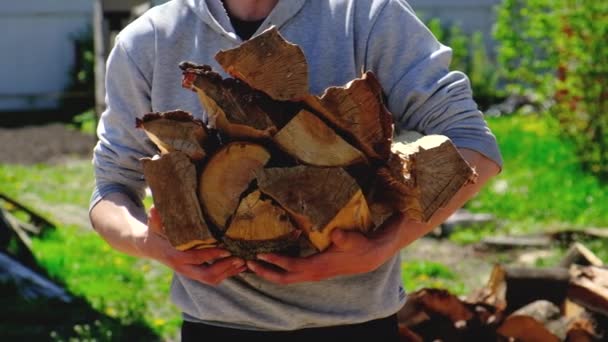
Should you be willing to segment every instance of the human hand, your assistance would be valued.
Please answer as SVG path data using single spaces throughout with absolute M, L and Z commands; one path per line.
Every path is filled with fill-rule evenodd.
M 398 222 L 392 221 L 381 234 L 371 237 L 367 237 L 358 232 L 348 231 L 337 229 L 332 232 L 332 245 L 323 252 L 305 258 L 292 257 L 276 254 L 265 254 L 257 255 L 259 259 L 279 268 L 266 266 L 262 263 L 257 261 L 247 261 L 247 267 L 259 276 L 269 281 L 280 284 L 288 284 L 312 281 L 318 281 L 342 275 L 353 275 L 373 271 L 390 258 L 394 254 L 393 240 L 390 235 L 390 231 L 398 228 Z
M 217 285 L 226 279 L 245 271 L 247 268 L 243 259 L 231 256 L 229 251 L 219 248 L 192 249 L 187 251 L 181 251 L 174 248 L 169 242 L 164 234 L 159 213 L 155 208 L 151 208 L 148 220 L 148 230 L 144 237 L 138 241 L 138 246 L 143 254 L 164 264 L 179 273 L 191 279 L 210 285 Z

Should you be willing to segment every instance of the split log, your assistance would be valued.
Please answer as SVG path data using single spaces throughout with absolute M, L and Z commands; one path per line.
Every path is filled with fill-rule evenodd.
M 213 224 L 223 232 L 226 228 L 227 223 L 237 208 L 241 197 L 255 178 L 257 172 L 263 168 L 270 158 L 270 154 L 263 146 L 249 142 L 234 142 L 227 145 L 214 154 L 209 160 L 202 171 L 200 178 L 198 192 L 200 202 L 205 212 Z
M 216 129 L 234 138 L 249 138 L 254 139 L 269 138 L 276 133 L 277 129 L 269 117 L 259 105 L 261 94 L 239 81 L 231 78 L 224 79 L 207 65 L 199 65 L 188 62 L 182 62 L 179 67 L 183 70 L 183 77 L 182 86 L 197 93 L 202 106 L 208 112 L 209 126 Z
M 353 178 L 340 168 L 319 168 L 307 166 L 297 166 L 290 168 L 274 168 L 264 169 L 259 172 L 257 177 L 259 189 L 265 194 L 271 197 L 289 213 L 294 221 L 307 235 L 314 246 L 321 251 L 327 248 L 331 243 L 330 234 L 335 229 L 358 230 L 365 233 L 369 230 L 372 224 L 367 204 L 361 190 Z
M 408 329 L 426 341 L 492 341 L 496 340 L 495 327 L 501 320 L 501 313 L 491 307 L 480 304 L 471 304 L 463 302 L 457 297 L 445 290 L 430 288 L 424 288 L 409 295 L 405 305 L 397 314 L 399 325 Z
M 186 250 L 192 248 L 206 247 L 215 245 L 217 241 L 210 231 L 204 219 L 196 193 L 196 184 L 197 180 L 195 167 L 187 155 L 178 151 L 170 152 L 155 159 L 147 158 L 142 159 L 144 177 L 151 190 L 155 207 L 159 210 L 165 234 L 172 245 L 180 250 Z
M 393 156 L 389 162 L 390 173 L 393 177 L 393 182 L 400 185 L 395 187 L 394 197 L 402 197 L 399 210 L 408 214 L 409 218 L 416 221 L 428 222 L 437 210 L 445 205 L 462 187 L 476 179 L 476 173 L 462 156 L 448 137 L 441 135 L 430 135 L 424 136 L 416 132 L 403 132 L 396 137 L 392 147 Z M 402 179 L 396 177 L 398 173 L 403 175 Z M 416 195 L 420 203 L 416 204 Z
M 177 111 L 151 113 L 147 114 L 141 119 L 136 119 L 136 127 L 143 129 L 146 134 L 158 148 L 163 155 L 175 151 L 180 151 L 186 154 L 193 160 L 202 160 L 205 156 L 205 152 L 202 146 L 207 136 L 205 125 L 199 120 L 195 120 L 190 113 L 184 111 L 176 110 Z
M 539 341 L 548 342 L 559 342 L 559 339 L 548 331 L 544 326 L 533 318 L 528 316 L 510 316 L 505 320 L 497 330 L 497 333 L 508 339 L 515 339 L 516 341 L 527 342 L 535 342 Z
M 582 244 L 576 241 L 569 249 L 566 254 L 562 259 L 559 264 L 559 266 L 568 268 L 574 264 L 586 266 L 589 265 L 601 267 L 603 264 L 602 260 L 598 257 L 590 250 Z
M 482 302 L 490 305 L 494 305 L 509 314 L 522 307 L 537 300 L 546 300 L 551 302 L 558 306 L 562 304 L 566 297 L 570 276 L 568 270 L 559 267 L 553 268 L 534 268 L 508 267 L 496 265 L 493 270 L 486 286 L 481 290 L 470 295 L 466 302 Z
M 608 269 L 591 266 L 581 266 L 573 265 L 570 269 L 571 280 L 567 292 L 568 298 L 573 301 L 592 311 L 608 317 Z
M 271 98 L 281 101 L 297 101 L 306 97 L 309 93 L 308 76 L 308 67 L 305 56 L 300 47 L 285 40 L 276 27 L 271 27 L 257 36 L 252 38 L 233 49 L 218 52 L 215 58 L 227 73 L 243 81 L 253 88 L 268 94 Z
M 290 155 L 308 165 L 330 167 L 339 167 L 351 165 L 365 161 L 365 156 L 338 135 L 320 119 L 313 114 L 303 109 L 284 127 L 274 136 L 275 143 L 282 149 Z
M 255 259 L 257 254 L 273 252 L 282 253 L 296 252 L 301 231 L 293 226 L 286 212 L 281 208 L 273 204 L 270 199 L 262 199 L 260 190 L 256 190 L 242 200 L 228 227 L 223 239 L 227 249 L 231 251 L 233 255 L 242 257 L 246 259 Z
M 353 80 L 343 87 L 329 87 L 321 97 L 309 95 L 304 101 L 315 111 L 340 130 L 350 135 L 356 142 L 356 147 L 362 150 L 367 157 L 384 161 L 388 159 L 390 154 L 393 135 L 393 120 L 391 114 L 384 105 L 382 87 L 372 72 L 366 72 L 361 78 Z

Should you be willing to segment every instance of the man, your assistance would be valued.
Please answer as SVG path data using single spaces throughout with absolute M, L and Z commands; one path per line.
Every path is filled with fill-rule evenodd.
M 134 256 L 155 259 L 176 271 L 171 291 L 173 301 L 184 313 L 183 340 L 189 340 L 198 335 L 209 337 L 248 337 L 308 339 L 315 337 L 397 339 L 396 313 L 406 300 L 401 284 L 399 251 L 431 230 L 474 195 L 488 180 L 499 172 L 502 161 L 495 139 L 473 101 L 466 75 L 448 70 L 452 51 L 439 43 L 417 18 L 405 0 L 175 0 L 152 9 L 121 32 L 107 64 L 107 109 L 100 121 L 94 159 L 97 181 L 90 212 L 92 224 L 102 237 L 115 249 Z M 154 210 L 148 217 L 141 204 L 144 187 L 139 159 L 156 153 L 144 133 L 134 129 L 135 118 L 152 111 L 166 111 L 181 108 L 204 120 L 206 116 L 195 95 L 179 87 L 182 78 L 176 66 L 182 61 L 209 64 L 217 71 L 222 70 L 213 58 L 218 51 L 235 47 L 253 34 L 259 33 L 275 25 L 284 37 L 302 48 L 308 61 L 311 93 L 319 94 L 329 86 L 342 85 L 360 76 L 361 70 L 371 70 L 378 78 L 388 99 L 387 104 L 400 128 L 448 135 L 479 174 L 478 182 L 465 186 L 428 224 L 411 223 L 397 215 L 387 222 L 381 234 L 368 238 L 353 232 L 336 231 L 332 236 L 333 245 L 326 251 L 308 258 L 291 258 L 275 255 L 263 255 L 258 258 L 283 269 L 269 268 L 256 261 L 244 261 L 219 248 L 180 252 L 154 231 L 160 231 L 160 219 Z

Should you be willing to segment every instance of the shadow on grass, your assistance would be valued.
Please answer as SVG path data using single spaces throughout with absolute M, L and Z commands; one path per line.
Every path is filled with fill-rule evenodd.
M 65 302 L 57 298 L 46 298 L 40 297 L 33 299 L 25 298 L 23 289 L 11 281 L 0 281 L 0 339 L 4 341 L 115 341 L 159 341 L 163 340 L 153 330 L 144 323 L 138 321 L 126 323 L 96 310 L 83 298 L 70 293 L 71 301 Z M 38 265 L 35 258 L 27 247 L 20 243 L 13 234 L 0 248 L 0 252 L 4 251 L 13 259 L 37 274 L 47 279 L 51 279 L 44 268 Z M 54 283 L 65 288 L 54 279 Z
M 0 284 L 0 308 L 0 335 L 5 341 L 82 340 L 112 341 L 121 340 L 129 341 L 133 340 L 158 341 L 162 340 L 150 328 L 141 323 L 137 323 L 126 325 L 95 310 L 82 298 L 72 297 L 71 303 L 66 303 L 58 299 L 50 299 L 42 298 L 31 300 L 23 298 L 14 284 L 5 284 Z

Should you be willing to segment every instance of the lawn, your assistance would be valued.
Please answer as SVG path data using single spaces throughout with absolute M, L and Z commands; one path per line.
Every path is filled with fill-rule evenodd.
M 0 165 L 0 192 L 32 205 L 37 210 L 58 224 L 58 228 L 33 242 L 33 250 L 38 261 L 53 279 L 65 285 L 67 289 L 90 307 L 91 315 L 83 315 L 83 322 L 68 320 L 57 329 L 46 329 L 41 333 L 52 333 L 55 340 L 67 340 L 71 337 L 92 336 L 104 341 L 109 331 L 117 335 L 130 336 L 144 327 L 147 332 L 161 340 L 174 339 L 181 321 L 178 311 L 169 301 L 168 294 L 171 275 L 168 269 L 154 262 L 137 260 L 113 251 L 87 226 L 87 208 L 93 181 L 92 167 L 88 160 L 56 165 L 19 166 L 13 165 Z M 498 138 L 505 161 L 503 172 L 466 206 L 469 210 L 494 214 L 503 224 L 471 229 L 460 229 L 450 238 L 457 243 L 472 243 L 489 234 L 530 233 L 561 227 L 608 226 L 608 187 L 580 169 L 572 146 L 559 136 L 557 126 L 550 118 L 530 115 L 493 118 L 488 118 L 489 123 Z M 403 263 L 404 284 L 409 291 L 425 286 L 448 288 L 457 294 L 466 291 L 459 276 L 441 263 L 418 260 L 408 260 Z M 602 242 L 590 242 L 591 248 L 608 262 L 607 248 Z M 35 307 L 32 303 L 5 303 L 5 307 L 15 305 Z M 11 329 L 4 323 L 0 323 L 0 330 Z M 79 215 L 81 220 L 70 220 Z

